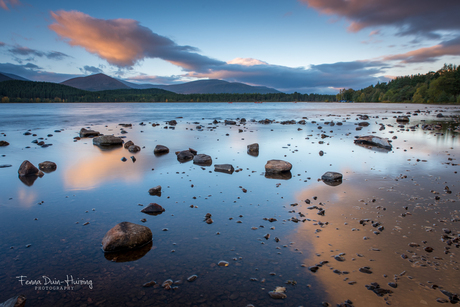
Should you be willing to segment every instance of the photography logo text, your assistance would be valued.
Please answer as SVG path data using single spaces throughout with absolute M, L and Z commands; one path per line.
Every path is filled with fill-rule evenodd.
M 93 284 L 92 280 L 83 279 L 75 278 L 71 275 L 66 275 L 65 279 L 52 278 L 48 276 L 44 276 L 40 279 L 29 279 L 25 276 L 21 275 L 16 277 L 20 283 L 24 286 L 34 286 L 36 290 L 47 290 L 45 291 L 53 290 L 57 291 L 74 290 L 74 286 L 88 286 L 89 289 L 93 289 Z

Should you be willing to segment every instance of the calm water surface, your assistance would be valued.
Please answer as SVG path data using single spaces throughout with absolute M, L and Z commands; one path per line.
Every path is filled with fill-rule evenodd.
M 284 103 L 212 103 L 116 104 L 1 104 L 0 139 L 9 142 L 10 146 L 0 147 L 0 165 L 13 165 L 0 169 L 0 243 L 2 270 L 0 277 L 0 302 L 19 294 L 26 294 L 28 306 L 248 306 L 321 306 L 324 301 L 334 306 L 351 299 L 354 306 L 432 306 L 450 297 L 441 291 L 460 293 L 458 254 L 460 183 L 458 118 L 460 107 L 394 104 Z M 108 230 L 123 220 L 148 226 L 153 232 L 153 244 L 128 254 L 111 255 L 101 252 L 101 240 Z M 143 149 L 134 155 L 123 148 L 102 149 L 92 144 L 91 138 L 75 139 L 83 126 L 102 132 L 125 137 Z M 211 156 L 214 164 L 230 163 L 239 171 L 230 174 L 214 172 L 214 167 L 178 162 L 174 152 L 189 148 Z M 58 164 L 57 170 L 35 180 L 21 181 L 16 172 L 24 159 L 36 164 L 48 160 Z M 271 159 L 286 160 L 293 164 L 290 179 L 265 177 L 264 166 Z M 355 136 L 370 134 L 392 139 L 392 151 L 357 146 L 353 142 Z M 74 279 L 72 290 L 42 289 L 20 281 L 19 275 L 28 281 L 55 282 Z M 319 179 L 327 170 L 343 173 L 343 183 L 337 186 L 327 185 Z M 139 211 L 153 201 L 167 210 L 158 216 L 145 215 Z M 285 300 L 274 300 L 267 294 L 277 287 L 285 287 Z M 246 154 L 246 145 L 258 142 L 261 151 L 257 157 Z M 171 153 L 158 157 L 152 153 L 157 144 L 169 146 Z M 393 292 L 380 296 L 365 287 L 372 283 Z M 168 278 L 178 282 L 176 290 L 165 290 L 159 285 Z M 247 118 L 247 124 L 225 125 L 224 119 Z M 147 190 L 162 185 L 162 196 L 150 196 Z M 401 126 L 394 117 L 409 114 L 410 122 Z M 438 130 L 422 130 L 424 124 L 439 124 Z M 303 120 L 305 124 L 281 124 L 283 120 Z M 204 223 L 206 213 L 212 213 L 213 225 Z M 53 146 L 41 148 L 33 140 L 43 141 Z M 307 268 L 323 261 L 315 274 Z M 178 123 L 174 130 L 166 122 L 174 118 Z M 144 288 L 143 284 L 155 280 L 157 286 Z M 270 124 L 257 123 L 266 118 L 277 121 Z M 221 260 L 230 262 L 226 268 L 216 265 Z M 187 278 L 195 273 L 199 278 L 189 283 Z M 132 128 L 123 128 L 120 123 L 132 123 Z M 325 209 L 321 216 L 312 206 Z M 389 287 L 388 282 L 397 282 L 397 288 Z M 369 266 L 370 274 L 358 270 Z

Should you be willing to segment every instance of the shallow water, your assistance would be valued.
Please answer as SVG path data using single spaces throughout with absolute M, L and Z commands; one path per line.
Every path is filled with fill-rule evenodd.
M 11 144 L 0 148 L 0 165 L 9 164 L 13 167 L 0 168 L 0 203 L 1 259 L 4 269 L 0 276 L 1 302 L 20 293 L 26 294 L 29 306 L 243 306 L 249 305 L 321 306 L 323 301 L 335 305 L 350 299 L 355 306 L 432 306 L 438 298 L 449 299 L 439 289 L 456 293 L 460 287 L 458 247 L 442 242 L 443 228 L 450 228 L 452 239 L 459 235 L 459 133 L 453 131 L 458 125 L 459 107 L 395 104 L 279 103 L 224 103 L 122 104 L 1 104 L 0 139 Z M 153 231 L 153 244 L 131 254 L 111 256 L 100 251 L 101 240 L 108 230 L 123 220 L 144 225 Z M 122 135 L 143 149 L 134 155 L 122 147 L 105 150 L 93 145 L 90 138 L 74 140 L 81 128 L 88 127 L 106 134 Z M 178 162 L 174 152 L 190 148 L 211 156 L 214 164 L 230 163 L 239 171 L 229 174 L 214 172 L 214 167 Z M 16 173 L 23 160 L 30 160 L 34 165 L 47 160 L 56 162 L 57 170 L 31 182 L 21 182 Z M 286 160 L 293 164 L 290 180 L 265 178 L 264 165 L 270 159 Z M 68 277 L 87 283 L 65 290 L 45 290 L 20 282 L 18 275 L 29 281 L 64 280 Z M 393 150 L 385 151 L 357 146 L 353 142 L 355 136 L 370 134 L 392 139 Z M 344 174 L 343 183 L 337 186 L 327 185 L 319 179 L 327 170 Z M 142 284 L 154 280 L 160 285 L 166 279 L 178 280 L 177 290 L 166 290 L 158 286 L 143 288 Z M 167 211 L 155 217 L 139 211 L 151 202 L 160 203 Z M 380 297 L 365 287 L 373 282 L 394 292 Z M 267 293 L 279 286 L 286 287 L 286 300 L 273 300 Z M 306 124 L 256 123 L 265 118 L 281 121 L 306 118 Z M 171 153 L 158 157 L 152 153 L 157 143 L 168 146 Z M 410 123 L 400 128 L 394 117 L 411 112 Z M 246 145 L 260 143 L 260 154 L 256 157 L 246 154 Z M 225 125 L 223 120 L 245 117 L 248 122 L 239 126 Z M 428 123 L 442 123 L 441 130 L 422 130 L 421 126 Z M 148 195 L 148 189 L 162 185 L 161 197 Z M 324 217 L 307 208 L 314 205 L 325 208 Z M 371 222 L 380 222 L 385 228 L 377 236 Z M 52 146 L 42 148 L 30 142 L 40 138 Z M 324 260 L 329 261 L 313 273 L 307 268 Z M 120 123 L 132 123 L 126 134 L 120 134 Z M 205 224 L 204 217 L 207 212 L 212 214 L 213 224 Z M 172 130 L 165 122 L 174 119 L 179 123 Z M 369 266 L 373 274 L 358 272 L 362 266 Z M 193 283 L 185 280 L 194 273 L 199 277 Z M 228 267 L 217 266 L 221 259 L 230 262 Z M 370 124 L 357 131 L 358 123 L 365 121 Z M 398 287 L 394 289 L 386 285 L 396 279 Z M 341 253 L 345 261 L 337 261 L 332 257 Z M 369 120 L 359 119 L 357 114 L 368 114 Z M 426 246 L 432 247 L 434 252 L 423 251 Z M 263 218 L 277 218 L 272 224 Z M 37 136 L 23 135 L 28 130 Z M 420 247 L 408 247 L 412 241 Z M 387 127 L 379 131 L 381 122 Z

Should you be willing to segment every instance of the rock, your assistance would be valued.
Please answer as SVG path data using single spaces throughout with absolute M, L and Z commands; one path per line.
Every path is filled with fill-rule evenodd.
M 212 164 L 212 159 L 209 155 L 203 154 L 197 154 L 197 155 L 193 157 L 193 163 L 199 165 L 208 166 Z
M 372 272 L 370 268 L 371 267 L 361 267 L 360 269 L 359 267 L 359 272 L 365 273 L 368 274 L 372 274 Z
M 222 172 L 232 174 L 234 171 L 234 169 L 232 165 L 230 164 L 215 164 L 214 167 L 214 171 L 217 172 Z
M 94 138 L 93 139 L 93 143 L 94 145 L 103 146 L 107 146 L 120 145 L 120 147 L 123 143 L 123 139 L 112 135 L 104 135 Z
M 236 121 L 230 120 L 225 120 L 225 125 L 236 125 L 237 124 Z
M 132 153 L 135 153 L 141 150 L 142 149 L 138 146 L 136 145 L 132 145 L 128 147 L 128 151 Z
M 0 147 L 3 146 L 7 146 L 10 144 L 6 141 L 2 141 L 4 140 L 0 141 Z
M 2 164 L 1 166 L 0 164 L 0 168 L 4 168 L 11 167 L 13 166 L 9 164 Z
M 131 141 L 129 141 L 124 144 L 124 148 L 127 149 L 131 146 L 135 145 L 134 142 L 130 140 Z
M 342 181 L 343 175 L 341 173 L 335 172 L 327 172 L 323 174 L 321 178 L 324 181 Z
M 166 210 L 160 205 L 156 203 L 150 203 L 148 206 L 141 210 L 141 212 L 152 215 L 156 215 L 160 214 Z
M 252 143 L 254 144 L 247 145 L 247 153 L 250 155 L 254 156 L 258 156 L 259 154 L 259 144 L 257 143 Z
M 266 162 L 265 169 L 266 173 L 271 173 L 269 174 L 278 173 L 289 172 L 292 168 L 292 164 L 288 162 L 281 160 L 270 160 Z
M 286 294 L 282 292 L 270 291 L 269 294 L 270 297 L 274 299 L 284 299 L 288 296 Z
M 4 302 L 0 304 L 0 307 L 24 307 L 26 302 L 26 298 L 24 295 L 21 295 L 11 298 Z
M 121 222 L 108 231 L 104 237 L 102 241 L 102 248 L 104 252 L 113 252 L 129 250 L 142 246 L 152 241 L 152 232 L 148 227 L 128 222 Z
M 189 150 L 185 150 L 183 151 L 179 151 L 181 152 L 177 153 L 177 160 L 182 163 L 185 162 L 187 162 L 193 159 L 194 158 L 194 154 Z
M 40 172 L 38 168 L 35 167 L 32 163 L 27 160 L 25 160 L 20 166 L 18 172 L 20 177 L 31 176 L 39 176 L 41 172 Z
M 218 266 L 224 266 L 225 267 L 229 265 L 230 264 L 226 261 L 219 261 L 218 264 Z
M 410 121 L 409 118 L 410 117 L 404 116 L 398 116 L 396 120 L 398 122 L 404 123 L 408 123 Z
M 49 173 L 55 171 L 57 167 L 56 163 L 49 161 L 45 161 L 41 163 L 39 163 L 39 169 L 47 173 Z
M 144 287 L 151 287 L 157 284 L 155 281 L 149 281 L 151 282 L 144 283 L 143 286 Z
M 319 268 L 318 266 L 311 266 L 307 268 L 310 270 L 310 271 L 315 273 Z
M 365 285 L 365 286 L 367 289 L 372 291 L 379 296 L 382 296 L 386 294 L 390 294 L 394 291 L 381 288 L 379 284 L 375 282 L 374 282 L 369 285 Z
M 81 128 L 80 133 L 79 132 L 80 137 L 93 137 L 98 136 L 101 134 L 98 131 L 90 130 L 83 128 Z
M 355 144 L 360 144 L 373 146 L 383 148 L 388 150 L 392 150 L 392 146 L 388 140 L 380 137 L 374 136 L 358 136 L 354 141 Z
M 197 151 L 195 149 L 189 148 L 189 150 L 193 155 L 197 155 Z
M 197 275 L 193 275 L 187 278 L 188 283 L 189 282 L 192 282 L 198 278 L 198 276 Z
M 173 126 L 177 125 L 177 121 L 175 120 L 170 120 L 172 121 L 168 121 L 167 123 L 172 126 Z
M 161 196 L 161 186 L 159 185 L 153 188 L 149 189 L 149 191 L 148 191 L 150 195 L 156 195 Z
M 156 145 L 155 149 L 154 150 L 154 154 L 157 155 L 165 154 L 169 153 L 169 148 L 163 145 Z

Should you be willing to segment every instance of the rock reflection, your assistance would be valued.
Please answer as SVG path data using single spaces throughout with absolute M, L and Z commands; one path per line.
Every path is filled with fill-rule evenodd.
M 116 262 L 130 262 L 138 260 L 145 256 L 152 248 L 153 244 L 151 240 L 150 242 L 143 246 L 137 249 L 132 250 L 123 252 L 108 252 L 104 253 L 104 257 L 109 261 Z
M 39 176 L 37 175 L 31 175 L 29 176 L 18 176 L 18 177 L 22 183 L 23 183 L 27 186 L 32 186 Z
M 324 183 L 329 186 L 337 186 L 342 184 L 342 179 L 338 179 L 340 180 L 323 180 Z
M 265 173 L 265 178 L 272 179 L 288 180 L 292 178 L 292 174 L 289 170 L 288 172 L 272 173 Z

